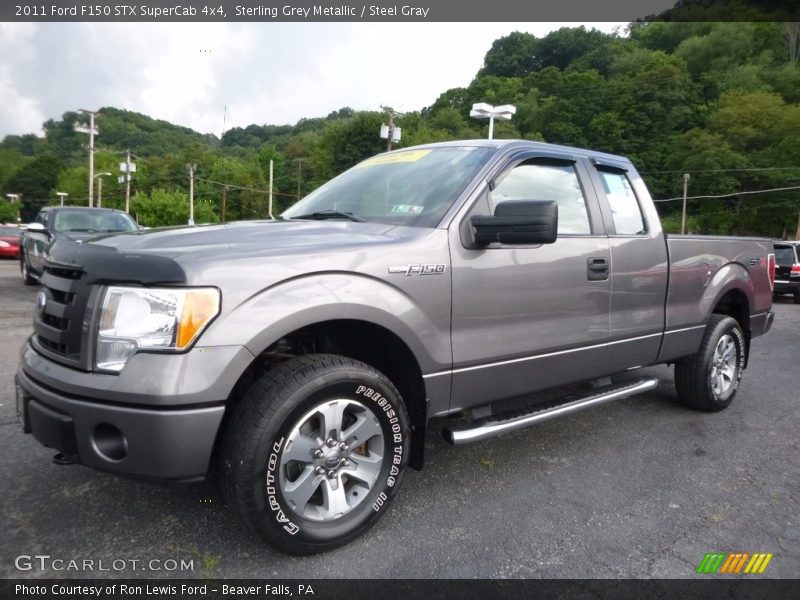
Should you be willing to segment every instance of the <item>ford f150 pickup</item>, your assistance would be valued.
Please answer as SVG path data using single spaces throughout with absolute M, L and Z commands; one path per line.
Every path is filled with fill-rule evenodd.
M 770 240 L 664 235 L 650 195 L 634 166 L 626 158 L 585 150 L 524 141 L 481 140 L 419 146 L 372 157 L 328 182 L 274 220 L 132 232 L 79 241 L 59 237 L 48 249 L 36 302 L 33 334 L 24 346 L 17 376 L 17 407 L 25 429 L 41 443 L 59 451 L 57 459 L 129 476 L 191 482 L 217 472 L 226 497 L 245 525 L 285 553 L 310 554 L 344 544 L 377 522 L 399 489 L 406 467 L 421 468 L 426 427 L 444 422 L 444 437 L 453 444 L 475 441 L 654 388 L 656 380 L 630 372 L 659 363 L 674 364 L 677 397 L 690 408 L 714 412 L 728 407 L 738 389 L 752 340 L 771 328 L 774 257 Z M 538 392 L 582 385 L 590 391 L 544 400 Z

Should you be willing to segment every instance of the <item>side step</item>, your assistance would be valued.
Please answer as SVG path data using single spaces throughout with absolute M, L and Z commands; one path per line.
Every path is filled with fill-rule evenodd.
M 573 413 L 608 402 L 626 398 L 649 391 L 657 387 L 659 381 L 655 378 L 647 378 L 639 380 L 625 382 L 590 391 L 584 394 L 572 396 L 557 404 L 545 408 L 535 406 L 494 415 L 470 422 L 446 426 L 443 430 L 444 439 L 455 446 L 484 440 L 494 436 L 530 426 L 544 421 Z

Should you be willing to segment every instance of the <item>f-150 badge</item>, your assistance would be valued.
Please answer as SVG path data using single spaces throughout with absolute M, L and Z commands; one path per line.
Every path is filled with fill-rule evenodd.
M 410 265 L 388 267 L 388 274 L 401 274 L 406 276 L 419 275 L 440 275 L 445 273 L 446 268 L 446 264 L 416 264 Z

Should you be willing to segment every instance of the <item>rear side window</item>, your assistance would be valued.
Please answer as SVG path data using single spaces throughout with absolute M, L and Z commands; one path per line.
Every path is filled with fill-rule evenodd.
M 626 175 L 622 173 L 598 171 L 605 193 L 609 203 L 615 228 L 616 234 L 621 235 L 637 235 L 647 233 L 639 204 Z
M 508 200 L 545 200 L 556 201 L 558 205 L 558 234 L 591 234 L 591 229 L 583 193 L 573 166 L 530 163 L 524 163 L 514 168 L 497 186 L 489 195 L 490 209 L 493 215 L 497 205 Z

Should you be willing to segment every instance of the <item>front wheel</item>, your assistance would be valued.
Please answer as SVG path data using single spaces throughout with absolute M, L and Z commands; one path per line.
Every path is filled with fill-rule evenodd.
M 714 412 L 722 410 L 730 405 L 738 389 L 744 368 L 745 358 L 745 340 L 741 328 L 736 320 L 730 317 L 715 314 L 710 318 L 698 352 L 675 364 L 675 384 L 679 399 L 687 406 L 706 412 Z
M 20 270 L 22 279 L 24 284 L 28 286 L 36 285 L 37 280 L 32 276 L 25 253 L 21 251 L 20 256 Z
M 284 552 L 300 555 L 322 552 L 349 542 L 372 526 L 381 516 L 397 491 L 407 463 L 408 447 L 408 416 L 399 392 L 385 376 L 368 365 L 345 357 L 319 354 L 295 358 L 268 372 L 248 391 L 234 411 L 225 433 L 222 449 L 222 484 L 226 498 L 244 523 L 269 543 Z

